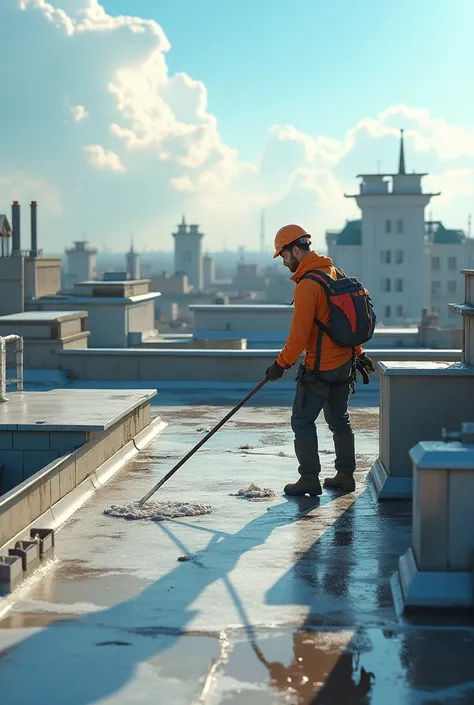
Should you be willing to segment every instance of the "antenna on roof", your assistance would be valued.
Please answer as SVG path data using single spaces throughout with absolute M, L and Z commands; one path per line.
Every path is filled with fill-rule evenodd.
M 399 164 L 399 169 L 398 173 L 401 174 L 406 174 L 405 165 L 404 140 L 404 131 L 402 128 L 400 131 L 400 141 Z

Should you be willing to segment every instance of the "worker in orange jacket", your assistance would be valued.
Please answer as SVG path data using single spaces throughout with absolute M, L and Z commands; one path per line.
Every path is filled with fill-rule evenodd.
M 348 409 L 350 390 L 355 374 L 355 362 L 369 374 L 375 370 L 374 362 L 357 346 L 354 360 L 352 348 L 338 346 L 326 333 L 322 335 L 316 370 L 317 342 L 319 329 L 315 322 L 315 318 L 327 325 L 330 313 L 326 292 L 321 284 L 311 279 L 301 279 L 308 271 L 319 270 L 336 280 L 337 271 L 331 259 L 310 250 L 310 235 L 298 225 L 286 225 L 278 231 L 275 237 L 275 249 L 274 258 L 281 256 L 283 263 L 292 273 L 291 279 L 295 282 L 294 303 L 294 313 L 289 335 L 283 349 L 276 360 L 266 371 L 270 380 L 275 381 L 281 378 L 286 370 L 294 365 L 301 353 L 305 352 L 304 364 L 298 368 L 296 392 L 292 410 L 291 425 L 295 436 L 294 447 L 299 466 L 300 479 L 296 482 L 285 486 L 284 493 L 290 495 L 320 495 L 322 491 L 319 476 L 321 468 L 318 450 L 318 441 L 315 423 L 322 409 L 333 436 L 336 456 L 335 462 L 336 474 L 334 478 L 325 478 L 324 487 L 351 492 L 355 490 L 355 447 Z

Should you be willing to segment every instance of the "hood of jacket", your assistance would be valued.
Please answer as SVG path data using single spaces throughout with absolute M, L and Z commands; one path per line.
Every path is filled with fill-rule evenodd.
M 301 277 L 309 271 L 318 269 L 319 270 L 325 270 L 334 266 L 332 259 L 326 256 L 320 255 L 316 252 L 310 251 L 303 259 L 300 263 L 295 273 L 292 275 L 291 280 L 297 283 Z

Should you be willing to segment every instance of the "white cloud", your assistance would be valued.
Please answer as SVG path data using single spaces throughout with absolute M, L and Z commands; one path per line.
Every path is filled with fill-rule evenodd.
M 117 172 L 124 172 L 127 170 L 122 163 L 119 156 L 115 153 L 111 151 L 107 151 L 100 145 L 89 145 L 84 148 L 86 153 L 89 155 L 89 163 L 95 168 L 101 170 Z
M 456 169 L 448 169 L 443 172 L 430 175 L 426 178 L 425 184 L 427 190 L 435 192 L 441 191 L 441 194 L 435 203 L 440 206 L 451 204 L 458 198 L 468 196 L 474 196 L 474 168 L 458 168 Z
M 9 173 L 0 173 L 0 191 L 2 194 L 2 202 L 1 206 L 2 212 L 9 206 L 13 200 L 18 200 L 26 204 L 33 200 L 37 200 L 41 203 L 41 208 L 48 217 L 55 218 L 59 218 L 63 213 L 63 208 L 59 192 L 41 179 L 24 173 L 20 171 Z
M 424 153 L 433 152 L 443 161 L 454 160 L 464 156 L 474 157 L 474 128 L 465 129 L 447 122 L 444 118 L 432 116 L 428 108 L 413 107 L 402 104 L 389 107 L 378 115 L 376 119 L 364 119 L 359 124 L 359 129 L 365 129 L 373 137 L 393 136 L 398 134 L 397 126 L 404 123 L 409 124 L 405 131 L 405 136 L 412 139 L 414 151 Z
M 324 229 L 343 225 L 345 218 L 355 215 L 353 202 L 343 198 L 344 191 L 355 191 L 355 174 L 368 169 L 367 145 L 376 144 L 396 168 L 399 127 L 405 127 L 408 166 L 415 160 L 423 167 L 428 160 L 434 173 L 427 185 L 445 193 L 438 206 L 454 218 L 458 204 L 472 193 L 472 173 L 456 160 L 474 157 L 474 131 L 450 124 L 422 107 L 396 105 L 355 122 L 338 138 L 323 134 L 306 135 L 290 124 L 270 126 L 257 160 L 244 162 L 235 148 L 223 142 L 216 117 L 209 112 L 207 89 L 203 82 L 184 73 L 170 74 L 166 59 L 171 46 L 161 26 L 153 20 L 127 16 L 110 17 L 97 0 L 0 0 L 0 25 L 9 27 L 9 63 L 0 67 L 0 82 L 6 85 L 19 72 L 23 88 L 21 98 L 15 90 L 4 96 L 11 109 L 11 125 L 0 131 L 0 151 L 9 164 L 4 172 L 24 174 L 17 186 L 26 193 L 35 182 L 49 205 L 44 208 L 57 218 L 61 209 L 69 220 L 47 229 L 55 238 L 75 236 L 68 224 L 81 228 L 81 219 L 92 220 L 101 231 L 113 233 L 118 246 L 127 242 L 130 227 L 140 226 L 140 231 L 160 248 L 173 246 L 168 234 L 184 208 L 190 211 L 218 247 L 222 232 L 250 245 L 258 234 L 260 208 L 266 207 L 268 229 L 278 228 L 282 221 L 301 221 L 312 231 L 316 244 L 324 242 Z M 28 143 L 22 130 L 14 129 L 20 122 L 35 134 Z M 70 118 L 64 121 L 65 99 Z M 36 111 L 39 98 L 42 102 L 42 112 Z M 46 42 L 50 51 L 41 52 Z M 74 123 L 84 123 L 79 130 Z
M 316 163 L 328 165 L 337 165 L 345 155 L 354 145 L 354 130 L 349 130 L 344 141 L 340 141 L 320 135 L 313 137 L 298 131 L 291 125 L 277 125 L 270 128 L 269 134 L 277 140 L 282 142 L 286 141 L 293 142 L 301 146 L 303 151 L 305 160 L 308 164 L 312 164 Z
M 87 118 L 89 114 L 83 105 L 71 106 L 70 111 L 71 115 L 74 122 L 80 122 Z

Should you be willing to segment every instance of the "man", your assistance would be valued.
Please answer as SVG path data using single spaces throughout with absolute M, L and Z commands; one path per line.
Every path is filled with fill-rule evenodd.
M 322 493 L 319 476 L 321 470 L 315 422 L 322 410 L 333 436 L 336 456 L 335 462 L 336 474 L 334 478 L 325 478 L 324 487 L 350 492 L 354 490 L 355 453 L 354 438 L 348 411 L 348 404 L 355 363 L 367 373 L 375 371 L 374 363 L 362 350 L 360 346 L 355 347 L 356 360 L 353 359 L 353 348 L 337 345 L 326 333 L 322 333 L 313 319 L 317 319 L 326 326 L 330 317 L 330 309 L 325 289 L 319 282 L 302 276 L 315 270 L 329 276 L 334 281 L 337 277 L 337 271 L 331 259 L 310 250 L 310 236 L 299 225 L 285 225 L 275 236 L 275 258 L 281 256 L 283 263 L 293 274 L 291 278 L 295 283 L 293 320 L 286 344 L 276 360 L 267 370 L 267 375 L 272 382 L 280 379 L 286 370 L 294 365 L 301 353 L 305 352 L 304 364 L 298 369 L 297 386 L 292 412 L 291 425 L 295 436 L 294 447 L 299 466 L 300 479 L 284 488 L 285 494 L 318 496 Z

